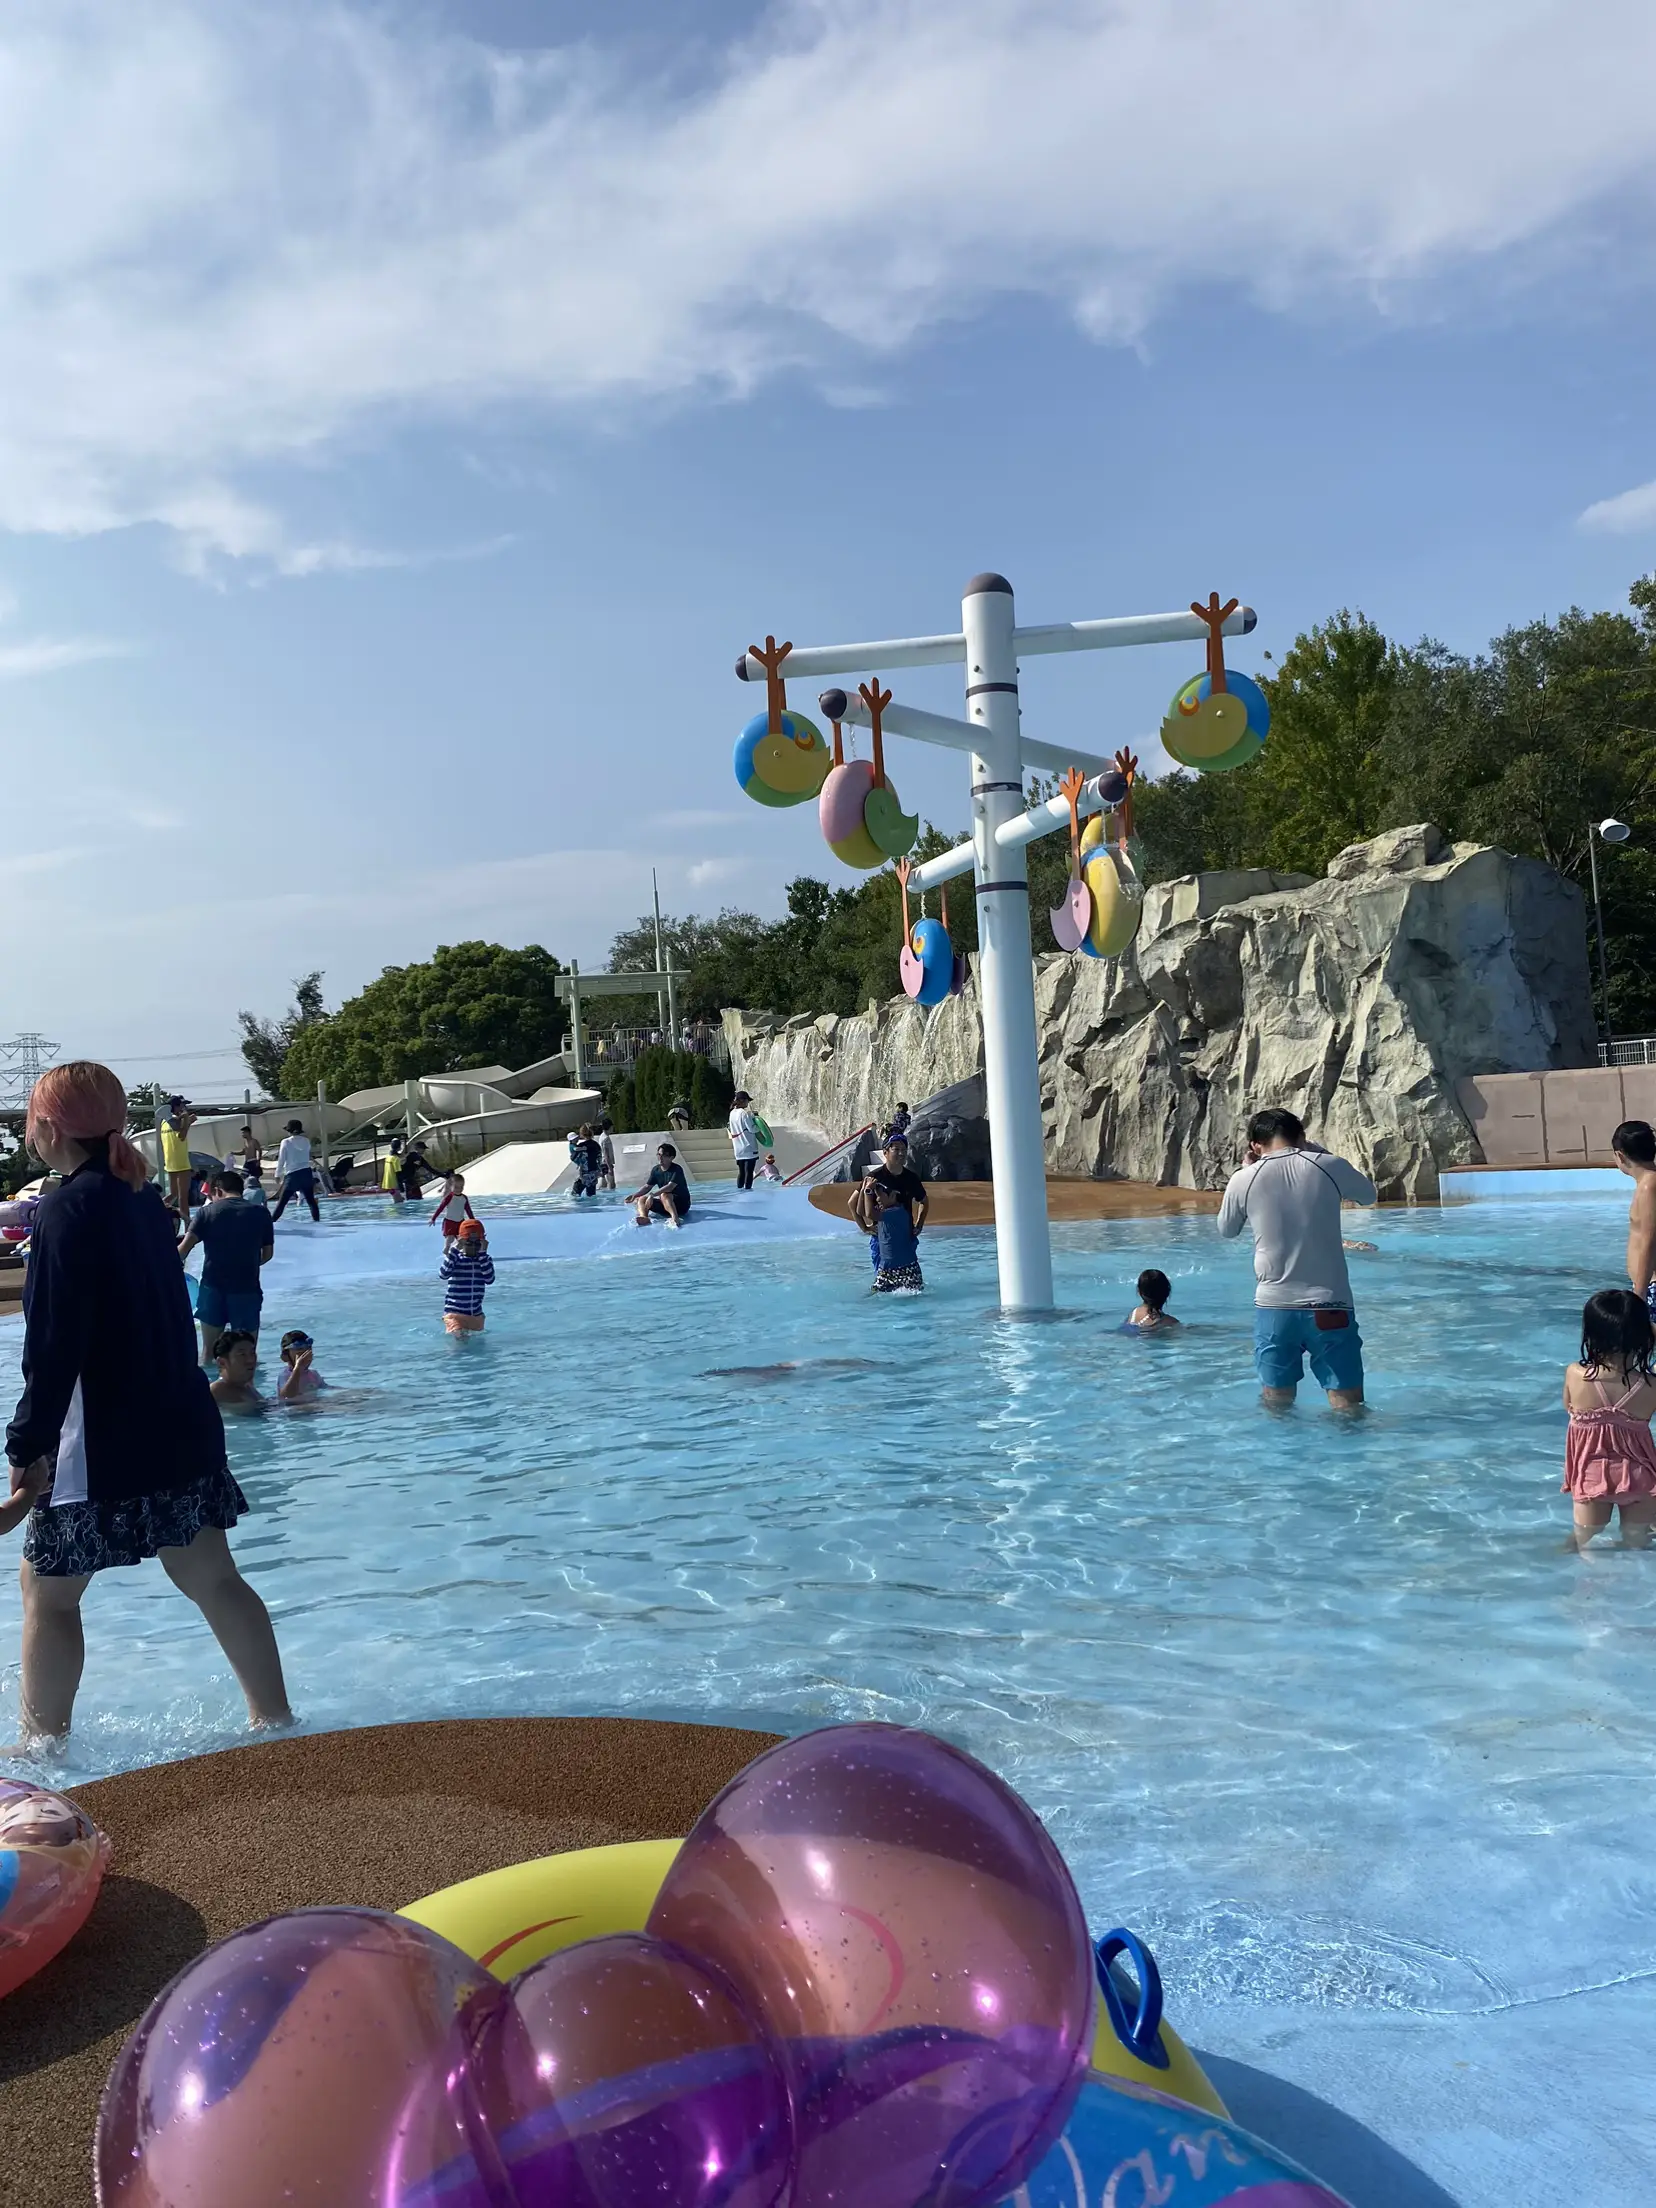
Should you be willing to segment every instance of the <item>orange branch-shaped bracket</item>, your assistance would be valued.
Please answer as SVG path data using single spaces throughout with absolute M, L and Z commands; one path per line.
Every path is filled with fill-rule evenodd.
M 765 669 L 767 689 L 768 728 L 770 735 L 782 734 L 782 714 L 786 708 L 785 683 L 781 671 L 783 663 L 793 648 L 790 641 L 777 646 L 774 636 L 767 635 L 764 649 L 752 644 L 748 647 L 749 656 L 760 663 Z
M 877 678 L 872 685 L 866 682 L 859 683 L 859 696 L 870 714 L 874 787 L 884 788 L 886 784 L 884 765 L 881 715 L 892 700 L 893 693 L 889 690 L 882 691 Z
M 902 903 L 903 937 L 905 947 L 911 943 L 908 897 L 908 882 L 912 871 L 910 861 L 904 856 L 895 861 L 894 870 L 900 885 Z
M 1114 763 L 1128 784 L 1128 795 L 1123 805 L 1118 809 L 1121 827 L 1121 837 L 1124 843 L 1133 834 L 1133 792 L 1138 778 L 1139 758 L 1126 747 L 1114 754 Z
M 1223 652 L 1223 625 L 1238 609 L 1240 601 L 1234 597 L 1221 606 L 1218 593 L 1213 591 L 1206 605 L 1195 601 L 1191 602 L 1191 610 L 1208 629 L 1207 668 L 1212 695 L 1226 694 L 1227 686 Z
M 833 752 L 832 765 L 837 768 L 844 764 L 844 752 L 841 722 L 836 719 L 831 722 L 833 734 Z
M 1073 764 L 1059 780 L 1058 790 L 1068 801 L 1070 820 L 1071 878 L 1080 879 L 1079 817 L 1078 801 L 1086 779 Z

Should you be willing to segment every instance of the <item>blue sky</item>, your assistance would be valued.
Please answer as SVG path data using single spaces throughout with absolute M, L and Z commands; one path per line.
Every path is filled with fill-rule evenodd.
M 208 1092 L 237 1089 L 235 1009 L 277 1010 L 295 973 L 321 965 L 331 999 L 442 941 L 482 933 L 601 963 L 611 932 L 646 906 L 652 864 L 669 906 L 777 908 L 793 872 L 845 879 L 804 810 L 778 815 L 740 797 L 728 758 L 751 697 L 730 676 L 736 651 L 768 629 L 803 643 L 957 627 L 960 584 L 986 564 L 1011 576 L 1026 621 L 1166 609 L 1217 586 L 1260 609 L 1257 653 L 1349 604 L 1398 634 L 1473 648 L 1512 619 L 1621 600 L 1656 557 L 1656 432 L 1650 412 L 1656 12 L 1641 4 L 1150 5 L 1150 0 L 826 0 L 786 7 L 478 0 L 448 10 L 84 0 L 50 13 L 0 2 L 0 740 L 6 820 L 0 1022 Z M 1146 740 L 1193 655 L 1158 649 L 1026 668 L 1029 732 L 1089 748 Z M 959 762 L 900 744 L 891 759 L 903 799 L 952 829 L 966 810 Z M 951 676 L 902 678 L 899 696 L 958 711 Z

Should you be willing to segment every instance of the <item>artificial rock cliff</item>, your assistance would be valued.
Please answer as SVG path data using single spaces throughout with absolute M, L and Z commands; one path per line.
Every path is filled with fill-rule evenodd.
M 1138 942 L 1120 961 L 1102 963 L 1055 953 L 1036 957 L 1036 987 L 1048 1172 L 1216 1187 L 1235 1169 L 1248 1115 L 1269 1103 L 1296 1109 L 1315 1136 L 1362 1164 L 1391 1200 L 1434 1196 L 1440 1167 L 1480 1162 L 1477 1141 L 1456 1100 L 1455 1083 L 1468 1075 L 1587 1065 L 1596 1056 L 1581 892 L 1549 867 L 1490 848 L 1447 842 L 1433 826 L 1397 830 L 1339 853 L 1321 880 L 1256 872 L 1193 876 L 1150 889 Z M 900 996 L 851 1018 L 725 1013 L 733 1070 L 770 1117 L 833 1139 L 977 1074 L 982 1056 L 975 978 L 963 995 L 927 1012 Z

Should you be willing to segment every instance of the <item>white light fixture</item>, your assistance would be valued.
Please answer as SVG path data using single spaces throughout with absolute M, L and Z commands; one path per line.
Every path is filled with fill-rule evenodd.
M 1608 844 L 1619 845 L 1629 840 L 1632 831 L 1629 825 L 1615 818 L 1608 818 L 1598 823 L 1598 833 L 1601 839 Z

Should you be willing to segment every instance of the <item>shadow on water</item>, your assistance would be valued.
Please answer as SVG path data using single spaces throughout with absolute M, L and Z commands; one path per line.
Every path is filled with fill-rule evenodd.
M 1243 2062 L 1197 2050 L 1197 2058 L 1240 2126 L 1296 2161 L 1349 2202 L 1351 2208 L 1462 2208 L 1439 2184 L 1361 2122 L 1311 2092 Z

